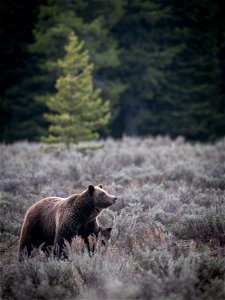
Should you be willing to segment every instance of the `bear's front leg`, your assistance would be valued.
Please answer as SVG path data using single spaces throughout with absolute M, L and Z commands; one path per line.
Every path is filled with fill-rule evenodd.
M 68 257 L 67 252 L 65 248 L 65 244 L 63 240 L 56 240 L 55 244 L 54 242 L 53 253 L 55 258 L 59 259 L 64 258 L 62 259 L 67 259 Z
M 58 229 L 55 236 L 53 252 L 55 257 L 59 259 L 61 258 L 66 259 L 68 259 L 68 251 L 66 248 L 66 243 L 64 242 L 69 242 L 67 243 L 71 244 L 72 238 L 76 236 L 77 234 L 77 230 L 74 230 L 72 231 L 64 226 L 65 227 Z

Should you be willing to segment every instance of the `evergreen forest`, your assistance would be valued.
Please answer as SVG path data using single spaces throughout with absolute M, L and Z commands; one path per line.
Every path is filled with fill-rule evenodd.
M 225 11 L 220 0 L 179 0 L 62 0 L 2 0 L 0 4 L 0 20 L 1 24 L 0 37 L 0 67 L 0 141 L 7 143 L 21 140 L 38 141 L 45 139 L 59 140 L 48 133 L 63 131 L 67 139 L 74 141 L 99 137 L 145 136 L 168 135 L 172 138 L 183 136 L 189 140 L 214 141 L 224 136 L 225 130 Z M 78 52 L 73 62 L 66 61 L 71 33 L 75 36 Z M 60 109 L 57 103 L 50 104 L 55 99 L 68 99 L 68 103 L 62 109 L 62 115 L 56 115 Z M 78 72 L 69 79 L 69 73 L 65 73 L 65 63 Z M 80 122 L 81 126 L 76 127 L 76 133 L 71 133 L 71 128 Z M 75 99 L 76 110 L 71 99 Z M 85 56 L 85 65 L 81 60 Z

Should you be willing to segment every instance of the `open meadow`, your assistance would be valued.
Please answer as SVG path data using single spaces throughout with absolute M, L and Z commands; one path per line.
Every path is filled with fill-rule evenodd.
M 0 282 L 0 299 L 116 299 L 158 299 L 162 300 L 187 299 L 225 299 L 225 139 L 221 140 L 214 144 L 188 143 L 181 136 L 174 141 L 167 137 L 131 138 L 125 137 L 121 140 L 106 139 L 106 141 L 83 143 L 66 151 L 61 145 L 20 142 L 9 145 L 0 145 Z M 118 197 L 118 201 L 100 215 L 99 221 L 102 226 L 113 228 L 111 241 L 106 248 L 98 247 L 93 257 L 85 250 L 79 237 L 75 239 L 69 251 L 69 259 L 59 261 L 52 258 L 46 259 L 40 250 L 35 257 L 19 264 L 17 255 L 20 230 L 26 210 L 36 201 L 47 196 L 57 196 L 64 197 L 85 190 L 89 184 L 103 184 L 104 189 Z

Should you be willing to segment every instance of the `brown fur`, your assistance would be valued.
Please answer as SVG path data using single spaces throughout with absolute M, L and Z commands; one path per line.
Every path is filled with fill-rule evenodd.
M 100 240 L 100 245 L 105 246 L 106 246 L 111 237 L 111 232 L 112 228 L 111 227 L 107 228 L 101 228 L 103 227 L 99 226 L 98 221 L 99 220 L 95 219 L 90 222 L 86 224 L 79 228 L 78 233 L 78 235 L 82 237 L 86 245 L 89 252 L 94 252 L 96 248 L 97 241 Z
M 115 201 L 116 197 L 109 195 L 106 191 L 99 187 L 91 185 L 82 193 L 65 198 L 51 197 L 45 198 L 37 202 L 29 208 L 25 216 L 21 231 L 19 247 L 19 259 L 22 259 L 24 255 L 30 256 L 33 247 L 40 247 L 41 245 L 43 251 L 48 254 L 49 246 L 54 246 L 54 253 L 59 259 L 62 255 L 66 257 L 64 249 L 64 242 L 65 240 L 71 243 L 72 238 L 76 236 L 80 227 L 92 221 L 100 214 L 102 210 L 112 205 Z

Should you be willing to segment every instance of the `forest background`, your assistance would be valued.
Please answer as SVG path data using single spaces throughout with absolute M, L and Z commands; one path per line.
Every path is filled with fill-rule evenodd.
M 225 25 L 224 10 L 219 0 L 186 1 L 164 0 L 119 0 L 115 1 L 95 0 L 91 1 L 81 0 L 48 1 L 44 0 L 22 1 L 10 0 L 0 2 L 0 17 L 1 23 L 0 42 L 0 140 L 7 143 L 22 140 L 37 141 L 47 134 L 49 123 L 43 116 L 49 112 L 46 103 L 46 96 L 56 92 L 55 83 L 60 72 L 51 67 L 51 63 L 64 57 L 69 31 L 73 31 L 80 41 L 84 41 L 84 48 L 88 50 L 90 62 L 94 64 L 93 82 L 94 88 L 101 88 L 101 98 L 110 101 L 111 121 L 97 133 L 102 137 L 111 136 L 116 138 L 125 135 L 135 136 L 154 135 L 169 135 L 173 138 L 182 135 L 190 140 L 213 141 L 225 135 Z

